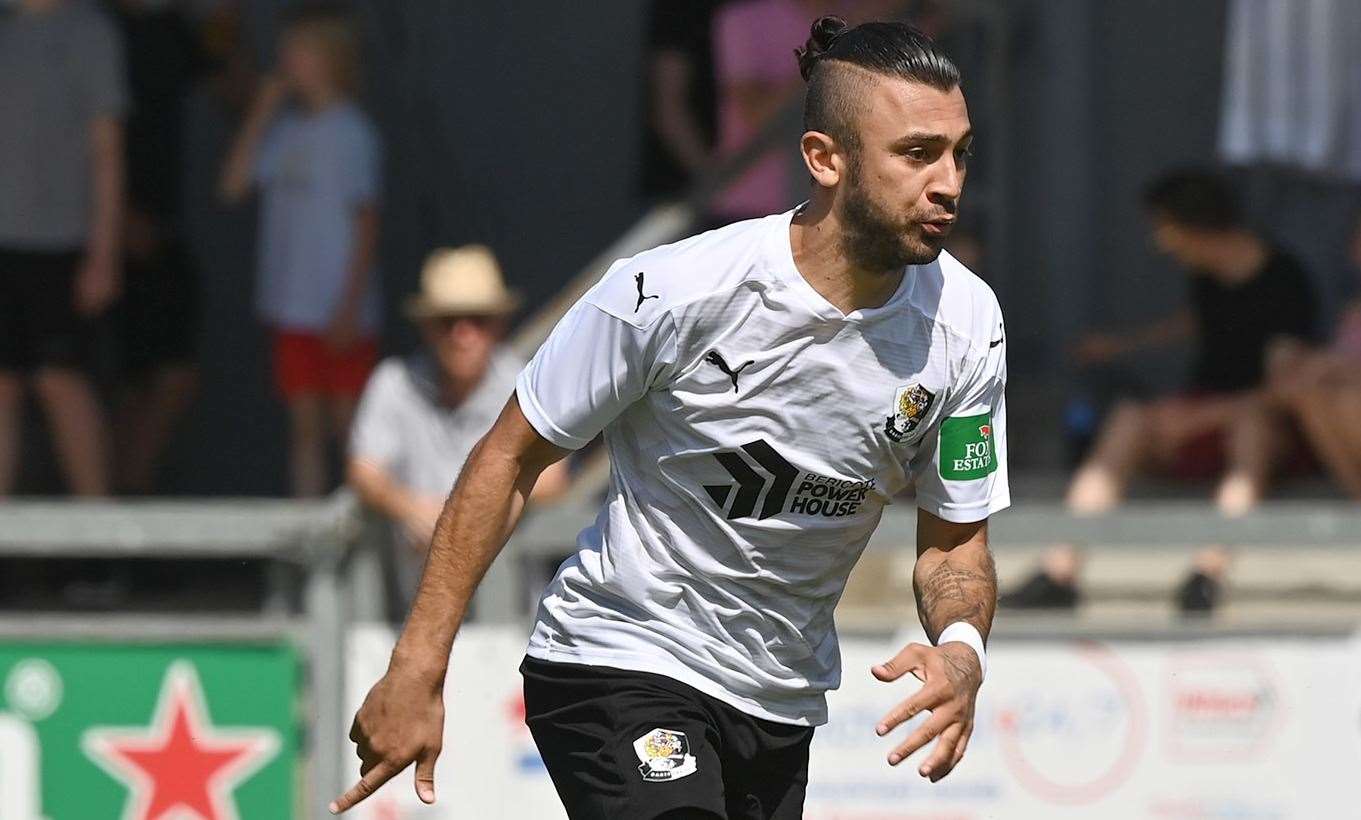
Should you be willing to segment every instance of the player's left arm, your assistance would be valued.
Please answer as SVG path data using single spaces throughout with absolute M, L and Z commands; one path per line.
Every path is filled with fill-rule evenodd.
M 987 521 L 953 523 L 919 509 L 917 527 L 917 558 L 913 579 L 920 619 L 933 645 L 911 643 L 890 660 L 872 669 L 874 676 L 889 683 L 910 673 L 923 682 L 922 688 L 893 708 L 881 721 L 876 730 L 882 736 L 924 710 L 931 716 L 889 753 L 888 763 L 896 765 L 938 736 L 934 750 L 919 768 L 919 773 L 934 782 L 948 774 L 962 759 L 974 726 L 975 699 L 983 677 L 981 657 L 969 643 L 956 640 L 939 641 L 948 626 L 955 632 L 972 627 L 983 642 L 991 629 L 997 594 L 995 567 L 987 539 Z
M 931 645 L 911 643 L 889 661 L 873 668 L 872 673 L 882 681 L 896 681 L 910 673 L 924 683 L 920 689 L 889 712 L 876 728 L 881 736 L 924 711 L 931 714 L 888 754 L 889 764 L 896 765 L 938 737 L 918 771 L 933 782 L 945 777 L 962 759 L 974 726 L 975 700 L 986 669 L 985 644 L 993 622 L 997 593 L 995 568 L 988 541 L 988 517 L 1010 505 L 1006 463 L 1005 334 L 1000 309 L 990 291 L 977 300 L 972 350 L 950 391 L 943 417 L 922 442 L 912 464 L 917 493 L 917 556 L 912 580 L 920 618 Z

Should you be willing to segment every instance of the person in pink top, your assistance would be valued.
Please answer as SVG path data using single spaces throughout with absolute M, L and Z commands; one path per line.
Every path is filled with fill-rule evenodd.
M 884 5 L 870 0 L 745 0 L 723 6 L 714 18 L 713 49 L 718 95 L 717 155 L 725 158 L 742 150 L 793 95 L 802 90 L 803 81 L 790 55 L 806 38 L 810 21 L 824 14 L 837 14 L 853 22 Z M 803 178 L 796 175 L 796 155 L 782 141 L 716 197 L 709 214 L 714 222 L 724 224 L 788 209 L 799 201 Z

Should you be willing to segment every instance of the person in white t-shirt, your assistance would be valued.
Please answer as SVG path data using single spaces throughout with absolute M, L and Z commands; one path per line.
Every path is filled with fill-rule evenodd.
M 343 812 L 414 761 L 417 794 L 434 801 L 433 769 L 442 741 L 442 688 L 452 641 L 478 582 L 511 532 L 539 472 L 603 431 L 613 476 L 602 511 L 543 595 L 524 664 L 526 720 L 568 813 L 572 818 L 798 818 L 802 812 L 811 734 L 826 718 L 824 692 L 837 686 L 841 675 L 833 612 L 848 575 L 890 500 L 915 483 L 918 523 L 915 583 L 920 618 L 933 645 L 910 644 L 871 672 L 887 683 L 911 674 L 925 682 L 875 727 L 883 736 L 921 711 L 931 715 L 886 754 L 893 766 L 937 738 L 917 771 L 935 782 L 959 764 L 969 739 L 996 597 L 995 571 L 987 541 L 987 518 L 1008 505 L 1005 428 L 1005 329 L 991 289 L 941 249 L 958 211 L 973 136 L 956 68 L 923 34 L 901 23 L 870 23 L 852 29 L 836 18 L 821 18 L 798 57 L 808 88 L 800 149 L 813 183 L 810 201 L 796 211 L 738 223 L 619 261 L 570 309 L 517 380 L 516 393 L 469 459 L 440 518 L 419 592 L 386 674 L 370 692 L 353 725 L 363 778 L 330 807 Z

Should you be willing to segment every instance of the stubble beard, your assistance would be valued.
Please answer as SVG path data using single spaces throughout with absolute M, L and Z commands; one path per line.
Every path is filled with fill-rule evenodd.
M 940 239 L 925 237 L 910 213 L 906 219 L 897 219 L 869 197 L 862 184 L 860 162 L 853 159 L 850 169 L 847 194 L 843 208 L 842 252 L 860 270 L 888 273 L 896 272 L 907 266 L 926 264 L 936 260 L 941 250 Z

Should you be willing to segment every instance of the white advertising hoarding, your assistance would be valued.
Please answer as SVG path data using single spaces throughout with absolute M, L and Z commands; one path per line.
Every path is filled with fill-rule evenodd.
M 989 679 L 980 693 L 975 731 L 965 759 L 952 775 L 933 785 L 915 774 L 920 754 L 893 769 L 884 762 L 892 742 L 873 733 L 879 717 L 917 687 L 915 681 L 881 684 L 868 671 L 911 637 L 896 641 L 844 640 L 844 685 L 829 697 L 830 722 L 814 736 L 806 817 L 810 820 L 963 820 L 975 818 L 1154 818 L 1164 820 L 1303 818 L 1361 818 L 1353 787 L 1361 772 L 1361 645 L 1356 640 L 1255 638 L 1160 642 L 1039 640 L 999 642 L 989 652 Z M 371 820 L 418 818 L 560 818 L 564 815 L 524 724 L 518 667 L 526 642 L 521 629 L 469 625 L 455 646 L 447 689 L 446 745 L 437 770 L 438 805 L 424 808 L 416 798 L 409 770 L 354 813 Z M 363 627 L 352 632 L 348 664 L 349 704 L 355 707 L 385 668 L 394 637 L 385 627 Z

